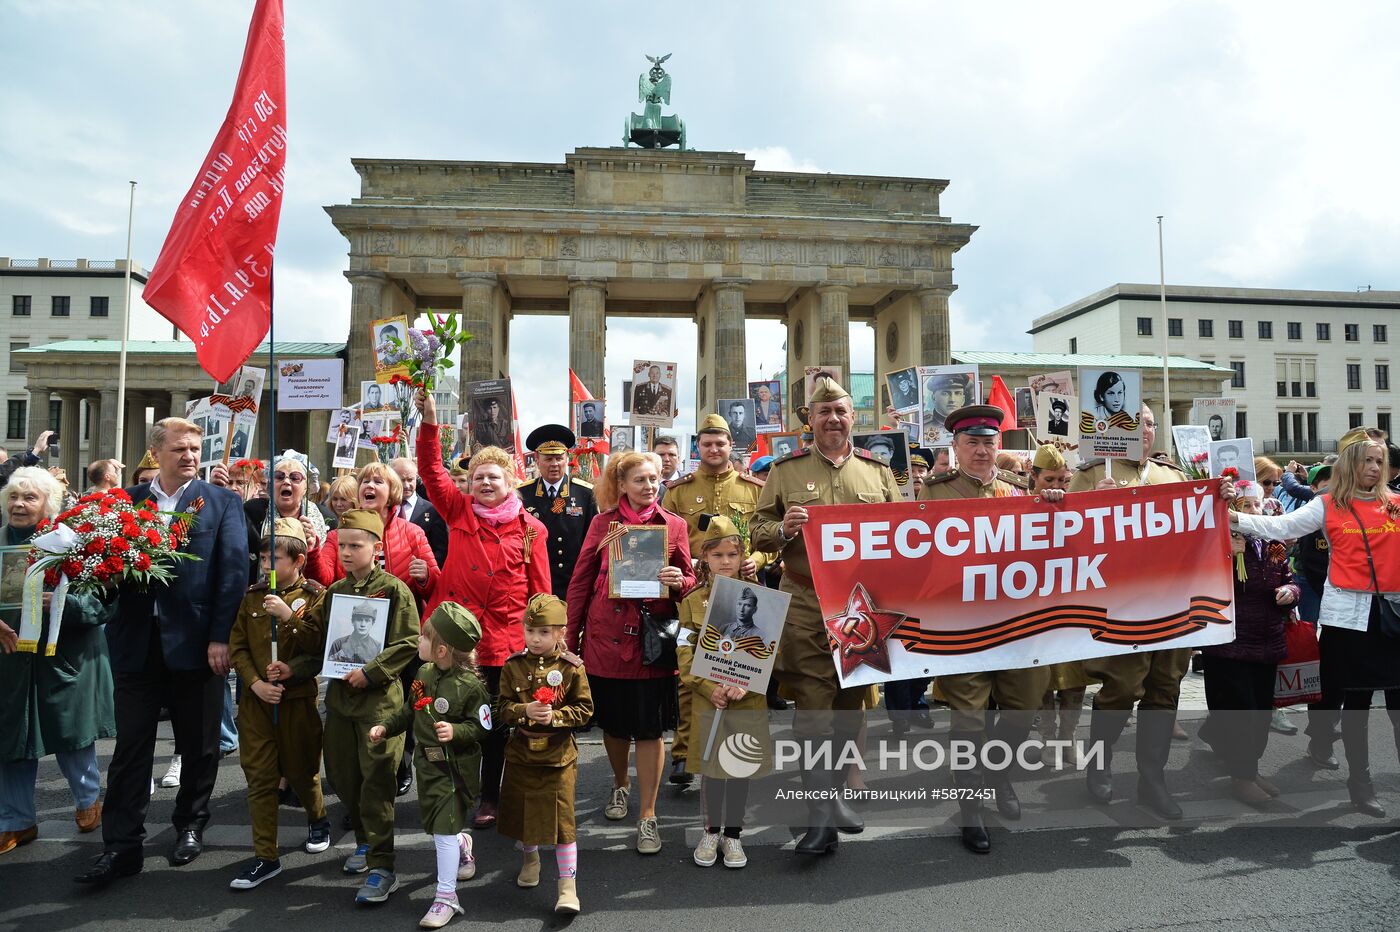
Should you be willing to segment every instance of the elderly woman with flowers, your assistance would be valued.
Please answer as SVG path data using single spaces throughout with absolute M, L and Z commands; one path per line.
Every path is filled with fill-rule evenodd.
M 76 824 L 82 833 L 94 831 L 101 822 L 100 781 L 95 740 L 115 736 L 112 671 L 102 626 L 114 614 L 115 596 L 69 593 L 64 604 L 53 656 L 42 650 L 50 636 L 48 612 L 53 593 L 46 585 L 42 603 L 44 619 L 38 635 L 38 651 L 19 651 L 20 609 L 0 610 L 0 855 L 38 836 L 34 793 L 39 759 L 53 753 L 74 795 Z M 34 466 L 16 469 L 2 493 L 5 521 L 0 540 L 4 547 L 24 546 L 39 532 L 41 522 L 59 514 L 63 488 L 49 473 Z

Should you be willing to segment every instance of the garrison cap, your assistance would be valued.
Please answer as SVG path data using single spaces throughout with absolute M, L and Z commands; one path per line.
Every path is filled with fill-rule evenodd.
M 307 543 L 303 526 L 299 519 L 288 517 L 277 517 L 274 528 L 276 538 L 290 538 L 298 540 L 305 544 Z
M 829 377 L 824 376 L 818 378 L 814 384 L 812 394 L 808 401 L 810 405 L 826 402 L 831 402 L 850 397 L 850 393 L 835 380 Z
M 932 451 L 926 448 L 911 444 L 909 452 L 909 460 L 911 464 L 916 464 L 924 466 L 926 468 L 931 468 L 934 459 L 934 455 Z
M 356 529 L 365 531 L 382 540 L 384 532 L 384 525 L 381 516 L 376 512 L 365 509 L 353 509 L 344 513 L 339 520 L 338 529 Z
M 1000 426 L 1006 415 L 999 406 L 980 404 L 964 406 L 947 415 L 944 421 L 945 428 L 955 434 L 966 433 L 975 436 L 995 436 L 1000 434 Z
M 567 612 L 565 602 L 550 593 L 538 593 L 530 598 L 523 617 L 523 625 L 527 627 L 561 627 L 567 625 Z
M 150 469 L 159 469 L 159 464 L 152 453 L 148 448 L 145 452 L 140 462 L 137 467 L 138 471 Z
M 1053 444 L 1042 444 L 1037 449 L 1032 464 L 1034 468 L 1045 470 L 1050 469 L 1057 470 L 1065 468 L 1066 462 L 1059 450 Z
M 539 426 L 529 434 L 526 440 L 526 447 L 537 454 L 554 455 L 566 453 L 576 445 L 577 440 L 573 431 L 563 425 L 553 424 L 547 424 Z
M 703 515 L 701 521 L 704 534 L 701 545 L 722 540 L 731 537 L 740 537 L 740 531 L 731 519 L 722 515 Z
M 1382 442 L 1375 439 L 1380 436 L 1377 428 L 1356 427 L 1346 432 L 1340 439 L 1338 443 L 1338 454 L 1348 447 L 1359 442 L 1369 441 Z
M 428 620 L 440 640 L 456 650 L 469 651 L 475 648 L 481 637 L 480 623 L 472 612 L 457 602 L 442 602 L 437 607 Z
M 723 433 L 727 436 L 731 436 L 728 422 L 725 418 L 718 414 L 713 413 L 705 416 L 698 427 L 697 434 L 714 433 Z

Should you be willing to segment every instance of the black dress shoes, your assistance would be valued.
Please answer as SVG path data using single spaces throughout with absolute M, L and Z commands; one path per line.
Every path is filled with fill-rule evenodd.
M 677 785 L 690 785 L 693 781 L 694 775 L 686 769 L 686 760 L 682 758 L 673 759 L 671 772 L 669 778 L 669 783 Z
M 400 770 L 397 776 L 396 797 L 403 797 L 411 790 L 413 783 L 413 773 L 411 769 Z
M 168 859 L 171 866 L 181 866 L 189 863 L 196 859 L 203 851 L 202 838 L 202 831 L 194 828 L 187 828 L 178 832 L 177 840 L 169 855 Z
M 143 867 L 143 853 L 138 849 L 119 853 L 105 852 L 95 859 L 91 866 L 84 872 L 75 876 L 74 881 L 81 884 L 94 885 L 104 885 L 118 878 L 134 875 L 141 872 Z

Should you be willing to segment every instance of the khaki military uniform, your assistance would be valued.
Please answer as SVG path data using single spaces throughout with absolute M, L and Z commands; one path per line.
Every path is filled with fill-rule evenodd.
M 328 589 L 318 623 L 324 625 L 336 592 L 391 600 L 384 650 L 361 669 L 370 685 L 361 691 L 340 680 L 332 680 L 327 688 L 324 751 L 327 775 L 350 814 L 357 844 L 368 844 L 367 867 L 394 870 L 394 807 L 397 767 L 404 745 L 403 737 L 393 737 L 372 745 L 367 737 L 370 728 L 384 721 L 405 703 L 400 674 L 416 657 L 420 622 L 414 596 L 405 583 L 376 566 L 361 582 L 347 576 L 333 583 Z
M 277 593 L 294 613 L 285 621 L 277 622 L 277 659 L 287 664 L 292 672 L 278 704 L 270 706 L 255 695 L 251 685 L 266 678 L 267 667 L 272 661 L 272 618 L 262 606 L 269 589 L 265 581 L 253 585 L 242 600 L 229 637 L 230 663 L 243 682 L 237 717 L 240 746 L 239 757 L 247 785 L 247 796 L 256 858 L 278 859 L 278 778 L 285 777 L 306 810 L 310 824 L 327 818 L 319 777 L 322 747 L 322 724 L 318 709 L 317 674 L 321 671 L 325 634 L 321 609 L 325 591 L 321 585 L 304 578 Z
M 1049 668 L 1038 667 L 1011 670 L 941 675 L 936 680 L 952 711 L 952 729 L 959 732 L 982 732 L 985 726 L 984 713 L 991 698 L 995 698 L 1000 710 L 1027 711 L 1025 726 L 1029 728 L 1031 711 L 1039 708 L 1050 679 Z M 918 499 L 928 501 L 1009 497 L 1024 493 L 1025 481 L 1011 472 L 1001 471 L 988 483 L 957 469 L 926 479 Z
M 730 467 L 720 474 L 691 473 L 669 484 L 661 506 L 683 518 L 687 524 L 691 555 L 698 561 L 704 533 L 699 526 L 701 514 L 722 515 L 731 519 L 738 525 L 750 525 L 764 484 L 762 480 L 742 474 Z M 672 760 L 688 759 L 692 714 L 692 694 L 683 675 L 678 683 L 679 717 L 671 752 Z M 759 571 L 773 561 L 769 554 L 754 550 L 750 544 L 751 555 Z
M 455 667 L 443 671 L 432 662 L 421 666 L 406 701 L 383 722 L 388 736 L 399 736 L 412 727 L 415 741 L 413 756 L 421 821 L 425 832 L 434 835 L 456 835 L 466 827 L 466 817 L 480 793 L 481 771 L 481 741 L 491 731 L 491 699 L 482 680 L 471 670 Z M 437 739 L 436 722 L 449 722 L 453 724 L 452 739 L 445 746 Z M 415 709 L 420 693 L 432 702 L 422 711 Z
M 572 843 L 576 840 L 575 797 L 578 752 L 572 730 L 586 724 L 593 714 L 593 700 L 581 658 L 561 650 L 549 655 L 533 655 L 527 649 L 511 656 L 502 669 L 496 711 L 498 728 L 513 730 L 505 751 L 505 763 L 497 819 L 498 832 L 525 845 L 548 845 Z M 548 726 L 528 720 L 525 710 L 536 690 L 547 685 L 554 691 L 553 718 Z M 549 676 L 557 671 L 558 685 L 550 685 Z
M 1110 710 L 1129 711 L 1137 702 L 1143 710 L 1175 710 L 1178 706 L 1181 680 L 1189 668 L 1191 650 L 1187 648 L 1144 651 L 1084 661 L 1087 678 L 1102 680 L 1103 685 L 1094 701 L 1094 707 Z M 1108 474 L 1121 487 L 1166 484 L 1185 481 L 1189 478 L 1176 467 L 1151 460 L 1141 464 L 1095 458 L 1081 463 L 1069 486 L 1069 492 L 1090 491 Z
M 903 499 L 889 466 L 858 447 L 838 466 L 812 447 L 782 457 L 773 463 L 750 526 L 750 538 L 753 549 L 779 553 L 786 568 L 779 588 L 793 597 L 779 647 L 775 670 L 784 692 L 794 698 L 798 711 L 860 710 L 866 687 L 840 688 L 821 609 L 811 579 L 807 551 L 802 532 L 790 540 L 784 540 L 781 521 L 788 508 L 798 506 L 895 502 Z M 831 720 L 799 716 L 805 734 L 825 734 L 831 731 Z

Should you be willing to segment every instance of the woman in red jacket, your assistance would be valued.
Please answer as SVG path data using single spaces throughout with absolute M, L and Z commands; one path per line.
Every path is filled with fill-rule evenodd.
M 418 467 L 429 497 L 449 528 L 448 559 L 424 617 L 430 615 L 439 602 L 452 601 L 467 607 L 478 619 L 483 634 L 475 650 L 478 668 L 494 701 L 497 695 L 502 667 L 511 655 L 524 649 L 523 616 L 530 595 L 551 592 L 547 529 L 526 511 L 514 489 L 514 464 L 510 455 L 498 447 L 483 447 L 473 455 L 468 466 L 469 493 L 459 491 L 443 463 L 434 400 L 420 389 L 416 403 L 423 416 L 417 442 Z M 482 829 L 494 825 L 504 762 L 505 732 L 496 730 L 482 742 L 481 803 L 473 824 Z
M 676 618 L 678 601 L 695 583 L 685 520 L 659 507 L 660 461 L 656 454 L 633 451 L 610 456 L 602 480 L 593 490 L 600 512 L 590 524 L 568 590 L 567 647 L 577 652 L 581 640 L 597 721 L 604 732 L 604 742 L 614 778 L 614 790 L 604 814 L 611 821 L 626 818 L 630 791 L 627 757 L 635 740 L 639 797 L 638 852 L 650 855 L 660 851 L 661 844 L 654 813 L 664 761 L 663 731 L 675 727 L 677 717 L 676 670 L 643 664 L 639 605 L 659 617 Z M 663 598 L 640 600 L 609 597 L 606 536 L 615 525 L 664 525 L 667 532 L 667 563 L 656 575 L 665 588 Z

